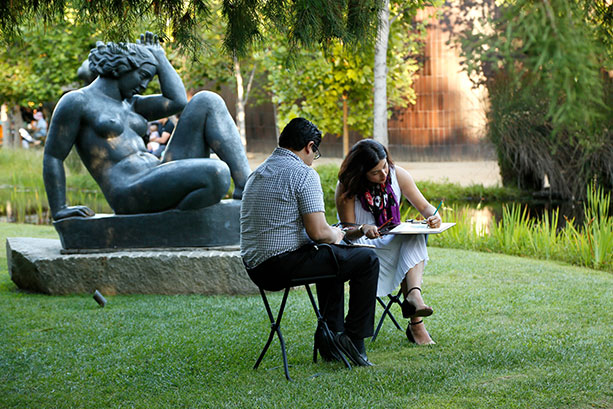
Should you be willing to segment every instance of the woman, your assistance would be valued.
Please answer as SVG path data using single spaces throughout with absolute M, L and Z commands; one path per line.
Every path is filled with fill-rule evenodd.
M 150 213 L 171 209 L 197 209 L 217 203 L 228 191 L 231 175 L 235 183 L 234 198 L 240 199 L 246 179 L 250 172 L 247 159 L 235 125 L 222 99 L 211 92 L 199 92 L 188 102 L 182 81 L 168 60 L 156 36 L 148 32 L 136 43 L 120 44 L 99 42 L 89 55 L 89 67 L 98 77 L 86 87 L 67 93 L 59 101 L 52 118 L 45 148 L 43 169 L 45 185 L 54 220 L 75 216 L 85 217 L 94 215 L 92 210 L 84 206 L 67 206 L 63 162 L 74 145 L 88 170 L 97 182 L 113 210 L 118 214 Z M 143 140 L 148 122 L 172 115 L 182 111 L 181 118 L 166 149 L 163 161 L 148 153 Z M 161 94 L 140 96 L 155 75 L 159 78 Z M 223 161 L 208 159 L 211 148 Z
M 342 223 L 355 224 L 360 226 L 348 232 L 346 237 L 359 243 L 375 244 L 380 262 L 380 272 L 377 293 L 379 297 L 391 294 L 400 283 L 405 300 L 402 305 L 403 316 L 410 319 L 406 333 L 409 340 L 419 345 L 434 344 L 425 327 L 423 317 L 431 315 L 434 310 L 425 304 L 421 294 L 421 286 L 423 271 L 428 258 L 424 235 L 381 235 L 378 228 L 387 223 L 392 224 L 400 224 L 399 204 L 402 194 L 425 217 L 429 226 L 433 228 L 441 227 L 441 219 L 434 206 L 430 205 L 419 190 L 411 176 L 405 169 L 394 165 L 386 148 L 375 140 L 365 139 L 355 144 L 341 165 L 335 197 L 339 218 Z

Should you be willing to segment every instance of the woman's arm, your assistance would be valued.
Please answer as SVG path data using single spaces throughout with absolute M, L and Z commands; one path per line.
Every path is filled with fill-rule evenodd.
M 155 57 L 157 61 L 157 66 L 156 68 L 162 94 L 146 96 L 136 96 L 134 107 L 135 111 L 142 115 L 148 120 L 153 120 L 173 115 L 183 110 L 187 102 L 186 92 L 183 83 L 181 79 L 166 57 L 164 50 L 160 45 L 157 37 L 148 31 L 145 35 L 141 34 L 140 44 L 148 49 Z
M 418 188 L 409 172 L 399 166 L 395 166 L 396 175 L 402 194 L 420 213 L 426 220 L 429 226 L 433 228 L 440 227 L 441 221 L 440 214 L 437 212 L 435 216 L 434 214 L 437 209 L 428 202 Z
M 94 215 L 93 211 L 85 206 L 78 206 L 68 207 L 66 203 L 66 196 L 65 173 L 63 163 L 75 143 L 79 131 L 81 112 L 80 107 L 85 103 L 85 99 L 81 91 L 74 91 L 63 96 L 56 106 L 50 126 L 45 145 L 43 161 L 43 178 L 51 212 L 54 220 L 75 216 L 85 217 Z

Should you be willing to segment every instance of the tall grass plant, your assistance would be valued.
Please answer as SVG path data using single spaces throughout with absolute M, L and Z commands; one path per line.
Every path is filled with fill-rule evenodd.
M 50 223 L 51 217 L 48 207 L 48 202 L 42 176 L 43 151 L 39 149 L 15 149 L 1 148 L 0 153 L 0 215 L 4 215 L 11 221 L 20 223 L 27 222 L 41 224 Z M 98 186 L 82 164 L 76 152 L 73 150 L 65 161 L 66 179 L 66 195 L 68 204 L 82 204 L 88 206 L 97 213 L 107 213 L 111 210 Z
M 558 229 L 559 210 L 554 210 L 549 216 L 546 212 L 540 220 L 530 218 L 527 208 L 517 204 L 503 205 L 502 219 L 498 221 L 492 220 L 485 230 L 475 222 L 467 208 L 447 207 L 442 210 L 442 217 L 445 221 L 457 223 L 455 227 L 440 235 L 431 235 L 429 244 L 436 246 L 467 249 L 563 261 L 576 265 L 609 271 L 613 271 L 613 218 L 609 215 L 610 201 L 610 193 L 606 193 L 600 188 L 589 186 L 587 190 L 587 201 L 584 206 L 585 215 L 583 224 L 578 226 L 573 219 L 567 219 L 564 227 Z

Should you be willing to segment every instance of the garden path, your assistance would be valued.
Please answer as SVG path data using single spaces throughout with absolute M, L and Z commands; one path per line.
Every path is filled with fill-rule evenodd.
M 450 182 L 466 186 L 474 184 L 481 184 L 486 187 L 502 185 L 498 164 L 496 161 L 460 161 L 438 162 L 408 162 L 398 161 L 397 164 L 410 172 L 416 181 Z M 254 169 L 268 157 L 268 154 L 260 153 L 248 153 L 250 167 Z M 314 163 L 315 167 L 329 163 L 340 165 L 342 158 L 329 158 L 323 157 Z

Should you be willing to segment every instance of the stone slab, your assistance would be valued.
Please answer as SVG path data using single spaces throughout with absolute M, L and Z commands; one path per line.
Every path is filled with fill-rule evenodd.
M 202 209 L 184 211 L 175 209 L 157 213 L 129 215 L 98 214 L 90 218 L 71 217 L 54 222 L 54 226 L 59 234 L 62 246 L 65 250 L 78 249 L 126 249 L 190 247 L 208 247 L 232 245 L 238 245 L 240 241 L 240 200 L 229 199 Z
M 126 294 L 204 294 L 208 295 L 227 294 L 233 295 L 258 293 L 257 288 L 248 277 L 241 259 L 240 253 L 236 247 L 185 249 L 173 251 L 169 249 L 155 249 L 144 251 L 118 251 L 107 253 L 100 252 L 89 254 L 61 254 L 62 247 L 59 240 L 18 237 L 6 239 L 7 260 L 10 277 L 19 288 L 30 291 L 56 295 L 87 293 L 92 294 L 97 288 L 103 295 Z

